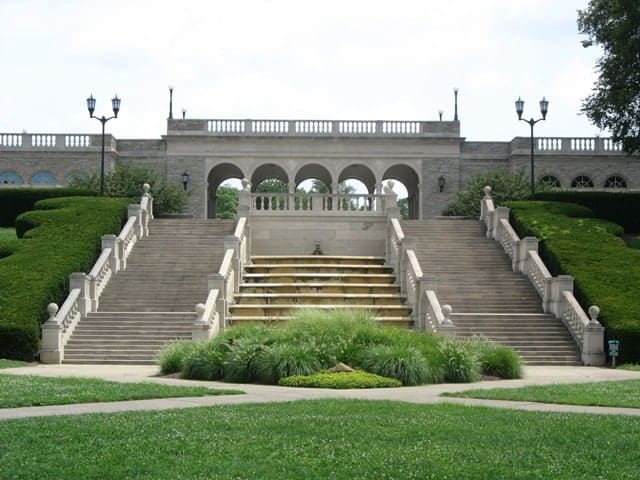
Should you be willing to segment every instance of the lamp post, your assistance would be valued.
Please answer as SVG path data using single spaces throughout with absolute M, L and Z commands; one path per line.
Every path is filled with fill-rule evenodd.
M 87 107 L 91 118 L 94 118 L 101 122 L 102 126 L 102 135 L 101 158 L 100 194 L 102 197 L 104 194 L 104 172 L 105 150 L 105 125 L 110 119 L 117 118 L 121 101 L 116 94 L 111 101 L 114 114 L 113 116 L 106 118 L 105 116 L 99 117 L 93 115 L 95 108 L 96 100 L 91 94 L 87 101 Z
M 182 175 L 182 179 L 184 190 L 186 191 L 190 180 L 190 176 L 186 169 Z
M 516 111 L 520 121 L 524 121 L 530 125 L 530 144 L 531 190 L 532 198 L 535 194 L 535 179 L 534 156 L 534 125 L 539 122 L 545 120 L 547 115 L 549 102 L 545 97 L 539 102 L 540 110 L 542 117 L 536 120 L 532 118 L 528 120 L 522 118 L 524 106 L 524 102 L 520 97 L 515 102 Z

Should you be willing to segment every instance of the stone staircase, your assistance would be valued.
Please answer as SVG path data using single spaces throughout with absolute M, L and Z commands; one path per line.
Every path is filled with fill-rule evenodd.
M 540 298 L 528 279 L 511 269 L 511 261 L 498 243 L 485 237 L 482 223 L 473 220 L 435 219 L 426 220 L 402 221 L 402 227 L 407 241 L 415 244 L 416 255 L 424 273 L 436 276 L 438 298 L 441 304 L 451 304 L 454 313 L 451 318 L 455 325 L 457 338 L 483 336 L 512 347 L 519 351 L 526 363 L 530 365 L 581 365 L 579 350 L 563 323 L 550 314 L 543 313 Z
M 222 220 L 156 219 L 150 222 L 150 235 L 141 239 L 134 248 L 127 262 L 127 268 L 113 277 L 105 289 L 100 299 L 98 311 L 80 322 L 66 346 L 64 363 L 105 363 L 148 364 L 155 363 L 155 355 L 165 343 L 177 339 L 190 339 L 195 305 L 207 299 L 207 275 L 218 271 L 224 252 L 224 237 L 233 233 L 235 222 Z
M 370 310 L 376 319 L 384 324 L 409 328 L 413 325 L 405 297 L 401 293 L 391 269 L 384 265 L 384 258 L 378 257 L 317 255 L 319 256 L 253 256 L 251 265 L 245 267 L 246 272 L 234 305 L 230 306 L 231 323 L 237 325 L 246 322 L 256 322 L 277 323 L 289 320 L 295 310 L 305 308 L 327 309 L 362 308 Z

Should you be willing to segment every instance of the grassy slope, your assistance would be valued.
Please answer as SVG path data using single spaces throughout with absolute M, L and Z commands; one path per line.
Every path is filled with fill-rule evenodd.
M 0 374 L 0 408 L 9 408 L 29 406 L 58 405 L 64 404 L 134 400 L 157 398 L 189 397 L 239 393 L 243 393 L 237 390 L 216 390 L 203 387 L 176 387 L 148 382 L 138 383 L 121 383 L 89 378 L 66 378 L 6 375 Z
M 445 394 L 445 396 L 465 397 L 501 400 L 526 401 L 549 403 L 596 406 L 640 408 L 640 380 L 578 384 L 535 386 L 512 389 L 508 388 L 484 390 L 473 390 L 462 392 Z
M 111 478 L 162 479 L 166 478 L 321 479 L 330 478 L 467 479 L 637 478 L 637 466 L 640 462 L 640 419 L 569 414 L 545 414 L 444 405 L 420 405 L 395 402 L 326 400 L 277 404 L 226 406 L 169 411 L 40 418 L 2 422 L 0 432 L 0 478 L 38 479 L 43 478 Z
M 4 359 L 0 359 L 0 369 L 13 368 L 22 367 L 28 365 L 28 363 L 27 362 L 11 360 Z

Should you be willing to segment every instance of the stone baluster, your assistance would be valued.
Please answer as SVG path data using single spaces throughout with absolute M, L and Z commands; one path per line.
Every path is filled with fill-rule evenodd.
M 604 328 L 597 320 L 600 310 L 596 305 L 589 307 L 588 312 L 590 319 L 589 324 L 583 327 L 583 342 L 581 354 L 582 360 L 585 365 L 605 365 L 604 340 Z
M 192 341 L 205 341 L 209 339 L 213 330 L 213 325 L 209 321 L 209 319 L 205 317 L 206 309 L 205 304 L 199 303 L 195 306 L 196 318 L 192 326 Z M 216 322 L 217 318 L 217 312 L 214 316 Z
M 107 235 L 102 235 L 101 241 L 102 249 L 109 248 L 111 249 L 111 253 L 109 257 L 109 266 L 113 273 L 115 273 L 126 268 L 122 242 L 116 235 L 111 234 Z
M 47 311 L 49 315 L 48 319 L 42 326 L 42 336 L 40 348 L 40 360 L 42 363 L 55 364 L 61 364 L 64 354 L 62 342 L 62 337 L 64 326 L 61 322 L 57 322 L 55 317 L 59 309 L 58 305 L 54 303 L 50 303 L 47 307 Z
M 129 217 L 136 217 L 136 222 L 134 226 L 134 230 L 137 238 L 142 238 L 144 235 L 144 230 L 142 222 L 142 210 L 139 204 L 132 204 L 128 206 L 127 215 Z
M 92 308 L 92 303 L 89 296 L 90 290 L 90 277 L 86 274 L 82 272 L 74 272 L 69 277 L 69 289 L 70 291 L 77 288 L 80 292 L 77 302 L 79 312 L 82 318 L 86 318 L 87 314 L 93 311 Z
M 252 207 L 251 202 L 251 184 L 248 179 L 244 178 L 241 180 L 242 188 L 239 193 L 238 206 L 237 211 L 238 217 L 245 217 L 249 218 L 251 211 Z

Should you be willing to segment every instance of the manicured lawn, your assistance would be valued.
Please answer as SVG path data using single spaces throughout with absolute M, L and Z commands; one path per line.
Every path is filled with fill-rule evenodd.
M 13 368 L 22 367 L 28 365 L 28 363 L 27 362 L 12 360 L 4 359 L 0 359 L 0 369 Z
M 0 243 L 7 241 L 17 240 L 17 238 L 15 228 L 0 228 Z
M 640 461 L 640 418 L 569 414 L 549 414 L 465 407 L 453 405 L 420 405 L 397 402 L 324 400 L 275 404 L 223 406 L 159 412 L 138 412 L 13 420 L 0 423 L 0 478 L 41 479 L 83 478 L 138 479 L 345 479 L 358 478 L 413 479 L 537 479 L 636 478 Z
M 27 376 L 0 374 L 0 408 L 98 402 L 160 398 L 200 396 L 225 394 L 244 393 L 237 390 L 217 390 L 201 387 L 177 387 L 157 384 L 149 382 L 137 383 L 120 383 L 88 378 L 66 378 Z
M 628 364 L 623 364 L 618 366 L 617 368 L 619 369 L 635 371 L 640 371 L 640 364 L 636 364 L 626 363 Z
M 595 406 L 620 407 L 640 408 L 640 380 L 626 380 L 622 381 L 576 384 L 537 386 L 509 389 L 472 390 L 463 392 L 443 394 L 445 396 L 466 397 L 487 399 L 520 401 Z

